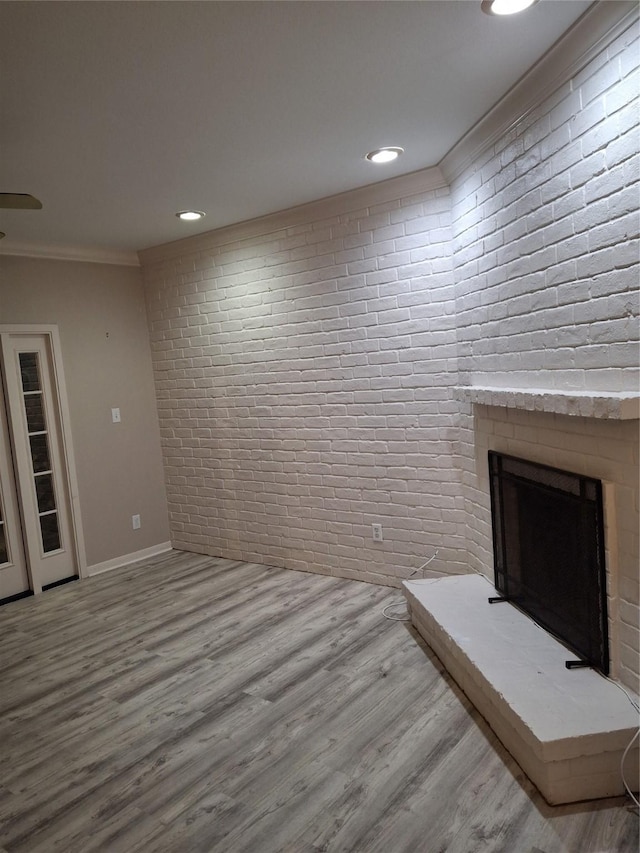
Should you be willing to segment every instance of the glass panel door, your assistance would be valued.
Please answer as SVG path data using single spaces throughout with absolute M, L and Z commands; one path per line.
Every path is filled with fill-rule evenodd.
M 45 588 L 79 576 L 79 565 L 71 509 L 70 483 L 62 430 L 62 418 L 51 338 L 48 334 L 12 333 L 0 333 L 9 426 L 16 473 L 16 489 L 21 515 L 25 552 L 30 572 L 31 587 L 36 593 Z
M 30 594 L 31 586 L 24 549 L 15 482 L 13 461 L 11 453 L 3 387 L 0 381 L 0 603 Z

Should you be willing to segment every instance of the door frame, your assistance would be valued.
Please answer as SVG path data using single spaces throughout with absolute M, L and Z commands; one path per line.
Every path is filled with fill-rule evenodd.
M 51 354 L 54 391 L 58 402 L 63 464 L 69 498 L 70 518 L 73 540 L 71 549 L 75 558 L 79 578 L 87 577 L 87 564 L 82 522 L 77 475 L 70 425 L 71 421 L 66 382 L 64 376 L 61 346 L 58 325 L 45 324 L 0 324 L 0 337 L 7 335 L 15 336 L 41 336 L 47 339 L 49 350 Z M 34 594 L 42 592 L 40 580 L 34 578 L 29 566 L 28 571 Z M 19 484 L 16 484 L 21 515 L 25 512 L 23 505 L 24 498 Z M 0 358 L 0 364 L 5 384 L 7 367 Z M 10 417 L 8 423 L 11 444 L 15 451 L 15 441 L 11 431 Z

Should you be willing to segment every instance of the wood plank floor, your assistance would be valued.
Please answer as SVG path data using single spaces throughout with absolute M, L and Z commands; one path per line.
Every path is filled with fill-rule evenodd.
M 360 583 L 171 551 L 152 561 L 72 584 L 0 608 L 0 853 L 197 853 L 600 853 L 638 851 L 638 817 L 623 799 L 558 807 L 548 807 L 409 625 L 382 618 L 381 607 L 402 600 L 399 591 Z

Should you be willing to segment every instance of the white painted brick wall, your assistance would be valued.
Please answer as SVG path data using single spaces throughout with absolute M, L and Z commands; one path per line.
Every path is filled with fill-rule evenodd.
M 454 460 L 456 405 L 451 391 L 456 382 L 456 333 L 448 192 L 435 192 L 289 228 L 255 239 L 221 246 L 147 269 L 149 320 L 154 354 L 174 545 L 218 555 L 395 584 L 439 548 L 439 570 L 462 570 L 464 549 L 464 520 L 459 469 Z M 383 523 L 384 543 L 372 543 L 371 523 Z
M 638 48 L 636 27 L 632 28 L 527 118 L 452 187 L 460 371 L 462 382 L 605 390 L 635 390 L 638 386 L 638 141 Z
M 430 569 L 447 573 L 474 568 L 491 574 L 492 560 L 486 453 L 488 446 L 611 480 L 616 511 L 610 538 L 615 544 L 617 610 L 615 663 L 622 681 L 637 689 L 638 559 L 638 491 L 629 478 L 637 465 L 637 422 L 617 423 L 549 414 L 475 408 L 457 399 L 453 386 L 470 383 L 558 389 L 637 390 L 638 380 L 637 106 L 628 103 L 638 90 L 636 33 L 627 32 L 491 148 L 451 187 L 319 219 L 309 215 L 285 229 L 196 250 L 177 259 L 146 264 L 145 274 L 174 546 L 221 556 L 393 584 L 441 549 Z M 383 523 L 384 543 L 372 543 L 371 522 Z
M 638 391 L 638 70 L 637 29 L 635 25 L 527 118 L 452 186 L 459 369 L 461 383 L 505 387 Z M 612 484 L 606 535 L 617 553 L 608 552 L 612 654 L 615 675 L 635 690 L 639 690 L 638 489 L 638 421 L 615 421 L 461 404 L 460 453 L 468 530 L 469 559 L 474 568 L 491 575 L 493 562 L 486 454 L 492 449 L 593 476 Z

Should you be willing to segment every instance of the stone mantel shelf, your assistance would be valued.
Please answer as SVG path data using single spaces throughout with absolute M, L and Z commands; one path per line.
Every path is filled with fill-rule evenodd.
M 518 409 L 528 411 L 548 412 L 572 416 L 620 420 L 640 419 L 640 393 L 574 390 L 498 387 L 473 385 L 475 386 L 456 386 L 456 398 L 462 401 L 489 406 Z

